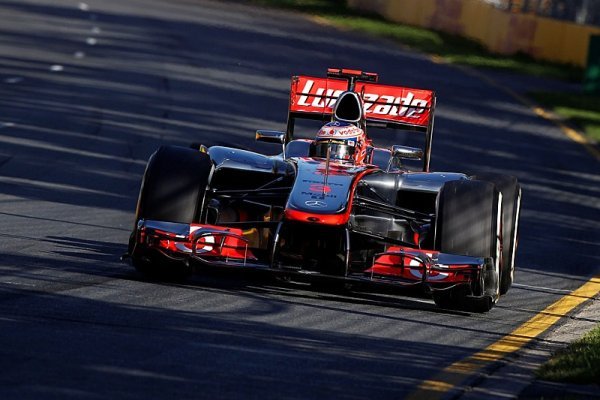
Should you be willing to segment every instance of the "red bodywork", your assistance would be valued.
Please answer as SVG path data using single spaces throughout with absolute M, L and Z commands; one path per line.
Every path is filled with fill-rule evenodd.
M 437 251 L 423 250 L 398 246 L 390 246 L 385 253 L 379 254 L 375 259 L 373 265 L 364 272 L 373 276 L 402 278 L 406 280 L 425 281 L 430 283 L 449 282 L 461 282 L 470 281 L 474 274 L 473 265 L 457 263 L 453 264 L 434 264 L 431 260 L 438 259 L 440 253 Z
M 356 183 L 365 175 L 374 170 L 372 169 L 365 169 L 357 173 L 349 174 L 348 169 L 341 165 L 331 164 L 328 173 L 330 175 L 352 175 L 353 183 L 350 187 L 349 193 L 345 193 L 348 199 L 348 204 L 343 212 L 326 214 L 311 212 L 308 210 L 301 210 L 286 208 L 285 213 L 285 217 L 289 220 L 313 223 L 324 225 L 333 225 L 337 226 L 347 224 L 350 217 L 352 206 L 352 201 L 356 187 Z M 325 195 L 331 191 L 331 187 L 327 185 L 324 180 L 323 184 L 313 184 L 309 187 L 313 189 L 317 187 L 325 189 L 322 193 Z M 317 168 L 315 175 L 322 179 L 326 174 L 324 169 Z
M 244 232 L 240 229 L 221 227 L 223 226 L 191 224 L 178 224 L 178 231 L 163 229 L 145 224 L 139 230 L 139 243 L 153 248 L 162 252 L 171 257 L 194 255 L 209 258 L 221 258 L 235 260 L 252 260 L 256 259 L 250 250 L 247 241 L 244 237 Z M 168 224 L 172 227 L 176 224 Z
M 252 253 L 242 230 L 211 225 L 189 224 L 170 224 L 170 230 L 159 229 L 161 223 L 154 221 L 144 221 L 138 229 L 138 244 L 158 251 L 171 259 L 182 259 L 192 256 L 210 265 L 225 265 L 235 267 L 255 266 L 256 257 Z M 443 263 L 438 262 L 443 254 L 436 251 L 396 246 L 388 246 L 385 252 L 376 255 L 371 266 L 361 274 L 352 274 L 346 279 L 365 281 L 394 281 L 399 284 L 407 285 L 424 283 L 433 286 L 445 286 L 470 282 L 476 276 L 483 261 L 469 257 L 458 257 L 454 263 Z M 452 259 L 451 255 L 444 255 Z
M 411 126 L 427 127 L 431 117 L 431 108 L 435 94 L 431 90 L 416 89 L 364 82 L 357 82 L 354 91 L 360 94 L 364 101 L 364 112 L 367 120 L 376 120 Z M 295 113 L 318 114 L 331 114 L 338 96 L 347 89 L 348 83 L 346 79 L 327 78 L 306 76 L 297 76 L 292 80 L 290 98 L 290 111 Z

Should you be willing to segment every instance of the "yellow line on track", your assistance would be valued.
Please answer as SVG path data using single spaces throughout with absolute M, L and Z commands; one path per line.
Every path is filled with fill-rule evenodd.
M 471 356 L 452 364 L 433 377 L 422 382 L 416 391 L 412 392 L 406 399 L 413 400 L 428 400 L 441 399 L 453 390 L 461 390 L 460 385 L 470 381 L 477 376 L 490 365 L 517 351 L 550 328 L 570 312 L 584 302 L 597 296 L 600 291 L 600 276 L 592 279 L 574 291 L 558 300 L 498 341 Z M 583 146 L 596 160 L 600 161 L 600 152 L 585 135 L 568 126 L 561 121 L 552 113 L 537 105 L 527 98 L 519 94 L 513 90 L 501 85 L 481 72 L 465 67 L 453 64 L 452 66 L 459 69 L 468 74 L 477 78 L 502 91 L 529 108 L 538 116 L 553 123 L 560 128 L 564 135 Z M 446 63 L 443 58 L 436 56 L 430 56 L 431 61 L 438 64 Z
M 552 304 L 517 328 L 512 332 L 483 350 L 478 352 L 467 358 L 452 364 L 433 377 L 421 383 L 416 391 L 410 394 L 406 399 L 415 400 L 428 400 L 441 399 L 453 389 L 461 389 L 460 385 L 471 380 L 487 367 L 520 349 L 525 345 L 543 333 L 574 309 L 587 300 L 592 299 L 600 293 L 600 275 L 593 278 L 577 289 Z
M 579 288 L 555 302 L 523 324 L 512 332 L 483 350 L 463 360 L 454 363 L 432 378 L 421 383 L 416 391 L 410 394 L 406 399 L 415 400 L 426 400 L 441 399 L 452 390 L 462 383 L 475 376 L 486 367 L 515 352 L 547 330 L 575 308 L 600 293 L 600 276 L 592 279 Z M 596 160 L 600 162 L 600 152 L 590 140 L 582 133 L 566 125 L 553 114 L 513 90 L 501 85 L 491 78 L 476 70 L 455 64 L 450 64 L 466 73 L 481 80 L 502 91 L 522 104 L 530 108 L 534 113 L 542 118 L 555 124 L 570 139 L 582 145 Z M 340 30 L 347 30 L 319 16 L 311 18 L 317 24 L 332 26 Z M 449 64 L 444 58 L 436 55 L 429 55 L 430 61 L 437 64 Z

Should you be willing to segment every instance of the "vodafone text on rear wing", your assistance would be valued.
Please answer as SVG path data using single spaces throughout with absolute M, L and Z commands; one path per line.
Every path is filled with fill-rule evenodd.
M 343 92 L 349 90 L 358 93 L 364 101 L 364 108 L 365 126 L 401 129 L 419 131 L 426 134 L 426 139 L 424 153 L 424 171 L 429 170 L 435 104 L 436 100 L 434 91 L 378 84 L 376 74 L 352 70 L 330 69 L 327 78 L 307 76 L 292 76 L 287 132 L 288 140 L 292 139 L 296 118 L 321 120 L 326 121 L 331 119 L 333 108 L 339 95 Z

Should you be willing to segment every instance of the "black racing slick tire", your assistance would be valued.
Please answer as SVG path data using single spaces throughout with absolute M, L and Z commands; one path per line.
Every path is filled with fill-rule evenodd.
M 175 146 L 161 146 L 150 158 L 147 164 L 140 191 L 136 215 L 136 224 L 140 219 L 182 223 L 198 222 L 202 210 L 202 206 L 212 167 L 210 157 L 205 153 L 188 148 Z M 153 278 L 168 279 L 185 277 L 191 272 L 189 267 L 181 263 L 173 262 L 155 254 L 141 254 L 133 249 L 135 245 L 135 229 L 129 249 L 134 267 L 139 271 Z
M 453 254 L 487 258 L 492 260 L 491 268 L 469 287 L 459 286 L 443 290 L 433 290 L 433 299 L 440 308 L 476 312 L 487 312 L 493 307 L 499 298 L 500 240 L 501 197 L 494 184 L 480 181 L 461 180 L 447 182 L 440 191 L 438 197 L 435 238 L 435 248 L 441 252 Z
M 519 183 L 516 177 L 506 175 L 490 173 L 481 173 L 471 177 L 471 179 L 485 181 L 494 183 L 496 187 L 502 194 L 502 208 L 503 212 L 502 221 L 502 250 L 500 280 L 500 295 L 506 294 L 514 281 L 515 265 L 515 260 L 518 243 L 518 233 L 522 191 Z
M 139 198 L 137 216 L 136 220 L 143 219 L 183 223 L 190 223 L 196 221 L 199 217 L 201 204 L 208 181 L 212 165 L 210 158 L 207 154 L 189 148 L 174 146 L 161 146 L 149 159 L 144 176 Z

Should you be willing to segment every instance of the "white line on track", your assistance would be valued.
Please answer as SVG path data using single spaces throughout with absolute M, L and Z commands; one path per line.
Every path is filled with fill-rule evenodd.
M 550 291 L 558 293 L 570 293 L 571 291 L 572 290 L 560 289 L 546 287 L 536 286 L 523 284 L 513 283 L 512 287 L 527 289 L 533 289 Z
M 32 284 L 31 284 L 20 282 L 6 281 L 2 281 L 4 282 L 0 282 L 0 283 L 5 284 L 13 285 L 24 286 L 35 287 L 38 285 Z
M 73 54 L 73 57 L 77 59 L 81 59 L 85 58 L 86 55 L 85 52 L 81 51 L 78 51 Z
M 50 65 L 49 70 L 52 72 L 60 72 L 64 70 L 64 67 L 61 65 L 56 64 L 51 66 Z
M 4 79 L 3 82 L 9 84 L 16 84 L 21 82 L 25 79 L 22 77 L 10 77 Z
M 59 190 L 71 193 L 84 193 L 108 196 L 112 198 L 125 198 L 125 196 L 120 194 L 116 194 L 106 190 L 98 190 L 85 188 L 75 185 L 55 183 L 32 179 L 11 177 L 5 176 L 0 176 L 0 183 L 7 184 L 27 186 L 28 187 L 38 189 L 55 190 Z
M 82 11 L 89 11 L 89 5 L 87 3 L 81 2 L 80 2 L 78 6 L 78 8 Z
M 86 40 L 86 43 L 91 46 L 93 46 L 97 44 L 97 39 L 92 37 L 88 37 Z

